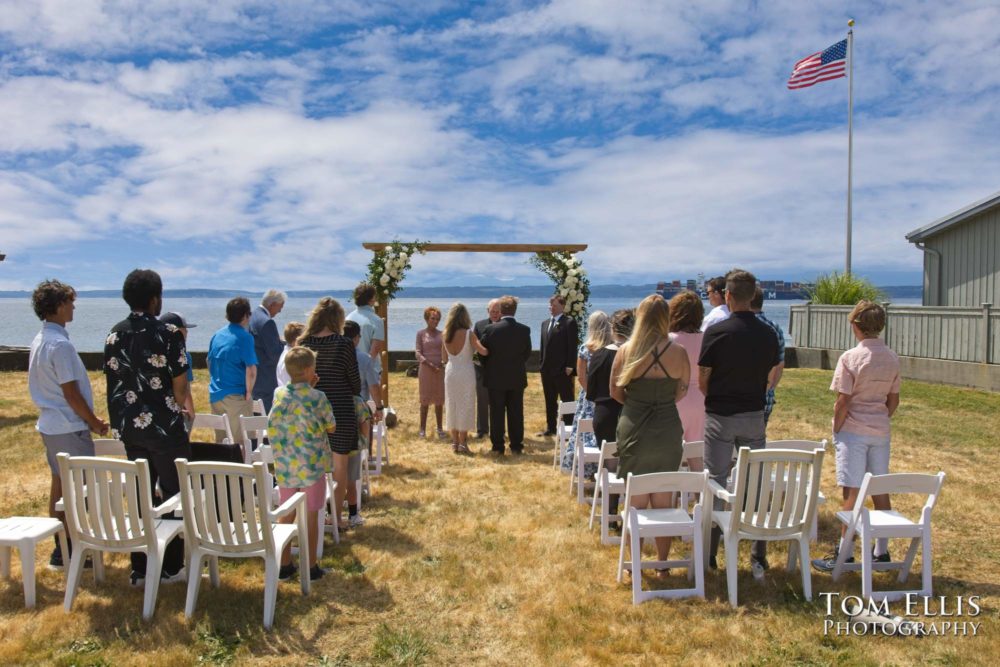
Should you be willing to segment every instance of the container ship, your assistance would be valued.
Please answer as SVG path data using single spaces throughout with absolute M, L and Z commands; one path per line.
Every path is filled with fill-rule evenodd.
M 766 300 L 803 300 L 808 298 L 807 291 L 811 284 L 794 281 L 774 280 L 762 280 L 757 282 L 763 291 Z M 703 300 L 707 300 L 706 281 L 704 274 L 699 274 L 696 279 L 664 281 L 658 282 L 656 288 L 656 293 L 667 299 L 684 290 L 690 290 L 699 294 Z

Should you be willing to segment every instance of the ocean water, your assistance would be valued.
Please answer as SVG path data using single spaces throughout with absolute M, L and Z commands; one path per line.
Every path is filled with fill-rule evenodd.
M 389 313 L 389 350 L 413 350 L 416 332 L 424 327 L 423 310 L 428 306 L 437 306 L 444 314 L 453 303 L 460 301 L 468 307 L 474 320 L 485 318 L 488 298 L 408 298 L 402 297 L 391 301 Z M 128 308 L 120 298 L 82 298 L 77 298 L 74 321 L 67 325 L 71 338 L 79 351 L 98 351 L 103 349 L 105 337 L 112 326 L 127 315 Z M 189 331 L 189 349 L 206 351 L 212 334 L 226 324 L 224 313 L 227 298 L 176 298 L 165 300 L 164 311 L 179 311 L 190 321 L 198 325 Z M 39 329 L 39 323 L 27 298 L 0 298 L 0 345 L 28 347 Z M 516 318 L 531 327 L 534 347 L 538 349 L 541 322 L 548 317 L 548 300 L 544 298 L 521 299 Z M 316 299 L 290 298 L 276 319 L 280 332 L 289 321 L 305 321 L 307 314 L 315 304 Z M 803 301 L 773 301 L 765 304 L 764 313 L 788 332 L 789 308 Z M 592 310 L 602 310 L 610 314 L 620 308 L 637 306 L 639 298 L 618 298 L 592 299 Z M 918 303 L 919 300 L 903 299 L 897 303 Z M 343 303 L 349 312 L 353 309 L 353 304 Z M 794 344 L 788 336 L 785 344 Z

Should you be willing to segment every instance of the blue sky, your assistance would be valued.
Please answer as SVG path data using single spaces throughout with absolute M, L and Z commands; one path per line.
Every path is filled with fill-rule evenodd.
M 919 283 L 921 254 L 903 238 L 905 233 L 1000 189 L 1000 32 L 1000 7 L 989 1 L 793 2 L 570 0 L 473 3 L 429 0 L 263 2 L 258 0 L 103 2 L 96 0 L 0 0 L 0 253 L 0 289 L 28 288 L 45 277 L 59 277 L 81 288 L 113 288 L 136 265 L 158 269 L 169 287 L 321 289 L 349 287 L 363 276 L 367 257 L 362 240 L 421 239 L 443 242 L 566 242 L 591 244 L 582 257 L 595 283 L 645 282 L 743 266 L 763 277 L 806 278 L 843 266 L 846 163 L 846 79 L 788 92 L 784 84 L 794 62 L 845 37 L 847 18 L 855 17 L 855 269 L 883 284 Z M 409 284 L 480 284 L 541 282 L 523 256 L 433 254 L 417 259 Z

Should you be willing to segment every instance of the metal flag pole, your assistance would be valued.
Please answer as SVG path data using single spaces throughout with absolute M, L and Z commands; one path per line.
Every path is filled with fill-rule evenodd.
M 853 130 L 852 126 L 853 114 L 853 32 L 854 20 L 850 19 L 848 23 L 849 29 L 847 35 L 848 96 L 848 156 L 847 189 L 846 238 L 846 251 L 845 274 L 849 275 L 851 271 L 852 239 L 852 172 L 853 150 Z

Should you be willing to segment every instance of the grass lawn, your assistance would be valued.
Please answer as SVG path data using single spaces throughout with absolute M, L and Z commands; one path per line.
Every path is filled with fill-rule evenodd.
M 51 663 L 63 665 L 130 664 L 159 665 L 197 664 L 566 664 L 662 665 L 683 662 L 762 664 L 991 664 L 1000 650 L 997 596 L 1000 591 L 1000 543 L 994 511 L 1000 502 L 997 437 L 1000 432 L 1000 401 L 995 394 L 905 381 L 902 402 L 894 424 L 892 471 L 948 473 L 935 516 L 934 593 L 943 596 L 983 596 L 981 616 L 962 620 L 982 622 L 978 637 L 885 638 L 824 636 L 825 605 L 820 591 L 860 594 L 860 576 L 848 574 L 835 585 L 828 575 L 813 575 L 814 602 L 803 601 L 799 576 L 784 573 L 784 546 L 771 546 L 771 570 L 763 584 L 753 582 L 748 567 L 749 546 L 743 545 L 738 610 L 728 606 L 724 572 L 707 573 L 707 600 L 653 601 L 633 608 L 629 586 L 615 583 L 618 547 L 603 546 L 586 525 L 588 511 L 567 494 L 567 478 L 551 469 L 552 441 L 529 438 L 526 456 L 495 461 L 485 454 L 489 444 L 476 440 L 474 457 L 456 457 L 446 443 L 417 439 L 416 380 L 394 374 L 391 393 L 402 422 L 391 434 L 392 465 L 374 483 L 374 497 L 363 511 L 368 523 L 335 546 L 328 537 L 323 565 L 332 570 L 305 599 L 294 582 L 280 586 L 274 631 L 262 631 L 263 581 L 261 561 L 223 563 L 221 589 L 203 586 L 194 619 L 183 619 L 184 585 L 161 587 L 155 617 L 149 624 L 141 620 L 142 591 L 129 588 L 127 557 L 110 557 L 107 583 L 97 588 L 89 575 L 70 615 L 63 612 L 64 575 L 40 567 L 37 610 L 23 610 L 19 562 L 15 555 L 12 580 L 0 584 L 0 664 Z M 24 373 L 0 373 L 0 516 L 45 514 L 49 476 Z M 785 373 L 769 432 L 771 438 L 827 438 L 832 410 L 829 371 L 790 370 Z M 812 556 L 824 555 L 838 531 L 832 516 L 838 498 L 831 447 L 824 465 L 823 490 L 829 500 L 821 510 L 820 539 Z M 528 437 L 544 427 L 537 375 L 526 397 Z M 196 405 L 207 409 L 207 377 L 197 373 Z M 92 375 L 98 412 L 104 414 L 103 377 Z M 40 546 L 37 558 L 47 563 L 51 543 Z M 684 584 L 677 575 L 652 586 Z M 877 577 L 876 588 L 889 586 L 889 574 Z

